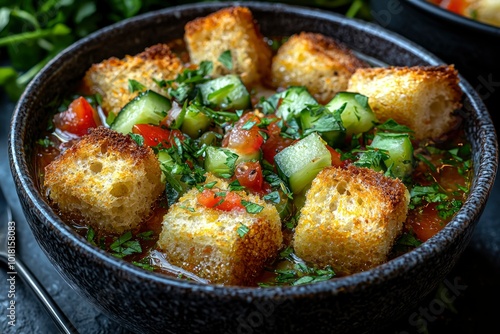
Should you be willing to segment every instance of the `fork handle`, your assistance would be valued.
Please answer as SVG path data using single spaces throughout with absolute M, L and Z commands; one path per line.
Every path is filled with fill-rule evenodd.
M 77 330 L 48 293 L 45 289 L 27 267 L 23 263 L 16 259 L 15 267 L 19 275 L 32 290 L 41 302 L 51 317 L 61 333 L 70 334 L 78 334 Z

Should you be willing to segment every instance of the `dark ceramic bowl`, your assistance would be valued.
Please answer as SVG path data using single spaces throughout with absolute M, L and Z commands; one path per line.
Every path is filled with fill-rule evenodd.
M 34 164 L 34 145 L 47 121 L 46 107 L 58 94 L 65 94 L 91 64 L 109 57 L 136 53 L 155 43 L 183 36 L 183 24 L 197 17 L 206 15 L 229 4 L 206 3 L 172 8 L 144 15 L 101 30 L 68 48 L 42 70 L 30 84 L 16 106 L 10 133 L 9 153 L 12 171 L 24 211 L 37 240 L 56 268 L 71 286 L 111 318 L 138 333 L 155 332 L 190 333 L 317 332 L 347 333 L 372 331 L 390 323 L 412 308 L 441 282 L 454 265 L 468 243 L 492 188 L 497 168 L 497 139 L 489 114 L 478 96 L 465 80 L 460 84 L 465 93 L 463 110 L 467 135 L 473 147 L 474 178 L 469 198 L 453 220 L 437 235 L 413 251 L 371 270 L 350 276 L 316 284 L 292 287 L 261 288 L 227 287 L 201 284 L 147 272 L 112 256 L 89 244 L 62 221 L 47 203 L 37 186 Z M 442 63 L 438 58 L 412 43 L 375 25 L 349 19 L 327 12 L 274 4 L 244 2 L 253 12 L 264 34 L 287 35 L 303 31 L 313 31 L 334 37 L 358 52 L 372 59 L 395 65 L 421 65 Z
M 497 114 L 500 107 L 500 28 L 479 22 L 451 12 L 424 0 L 370 0 L 373 19 L 382 26 L 394 31 L 404 36 L 425 48 L 449 64 L 454 64 L 461 74 L 465 77 L 487 105 L 495 124 L 500 123 Z

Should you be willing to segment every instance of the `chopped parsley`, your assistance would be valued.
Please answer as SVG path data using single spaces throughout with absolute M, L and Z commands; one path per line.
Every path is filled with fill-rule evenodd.
M 233 70 L 233 66 L 231 50 L 227 50 L 223 52 L 222 52 L 218 59 L 219 62 L 225 67 L 229 70 Z
M 129 231 L 119 237 L 115 239 L 115 240 L 109 247 L 111 251 L 111 254 L 117 257 L 121 258 L 131 254 L 137 253 L 141 253 L 142 249 L 140 243 L 136 240 L 132 240 L 132 233 Z
M 129 133 L 130 137 L 138 144 L 136 145 L 143 146 L 144 144 L 144 139 L 142 135 L 133 133 Z
M 264 207 L 255 203 L 244 200 L 241 200 L 241 204 L 245 207 L 247 212 L 251 214 L 256 214 L 262 212 L 262 211 L 264 208 Z
M 242 238 L 249 232 L 249 228 L 245 225 L 242 223 L 241 222 L 237 230 L 238 235 Z
M 309 267 L 307 264 L 295 256 L 291 247 L 288 247 L 280 253 L 280 258 L 287 260 L 292 264 L 291 268 L 272 270 L 276 275 L 273 282 L 259 283 L 259 287 L 266 287 L 292 285 L 293 286 L 319 282 L 329 280 L 335 276 L 334 270 L 329 266 L 322 268 Z
M 45 148 L 54 147 L 55 147 L 55 144 L 51 140 L 47 138 L 42 138 L 44 139 L 39 139 L 37 142 L 37 144 Z
M 139 82 L 133 79 L 129 79 L 128 82 L 128 86 L 129 92 L 134 93 L 132 92 L 142 91 L 147 88 L 145 86 Z

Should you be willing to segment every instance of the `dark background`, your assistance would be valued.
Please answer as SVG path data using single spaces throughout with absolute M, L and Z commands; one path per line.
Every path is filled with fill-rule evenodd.
M 489 333 L 491 328 L 497 328 L 500 296 L 500 228 L 499 210 L 500 206 L 500 186 L 498 180 L 494 186 L 493 191 L 468 247 L 457 264 L 440 286 L 413 310 L 381 332 L 387 333 Z M 80 333 L 130 333 L 100 312 L 79 295 L 56 271 L 36 242 L 25 220 L 18 201 L 8 163 L 7 148 L 7 136 L 11 114 L 14 108 L 14 104 L 3 93 L 0 97 L 0 184 L 13 211 L 17 229 L 17 259 L 22 260 L 28 266 L 74 324 Z M 7 326 L 6 310 L 8 305 L 6 265 L 1 264 L 0 277 L 0 333 L 57 333 L 57 329 L 34 296 L 18 276 L 16 282 L 16 328 Z M 497 128 L 499 123 L 496 113 L 499 106 L 500 92 L 496 91 L 484 99 Z M 476 78 L 472 76 L 467 78 L 474 86 Z

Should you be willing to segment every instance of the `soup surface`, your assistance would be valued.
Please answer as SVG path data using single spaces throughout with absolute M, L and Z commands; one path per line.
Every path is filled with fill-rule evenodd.
M 407 192 L 404 208 L 406 217 L 392 239 L 379 241 L 391 245 L 384 259 L 389 260 L 420 245 L 442 229 L 460 208 L 467 196 L 472 169 L 469 146 L 459 122 L 451 130 L 436 138 L 415 138 L 414 130 L 391 119 L 380 121 L 370 106 L 370 97 L 356 92 L 339 91 L 329 103 L 320 103 L 310 94 L 306 86 L 273 87 L 268 85 L 244 85 L 241 76 L 229 73 L 237 65 L 230 49 L 221 53 L 219 60 L 229 74 L 213 76 L 214 64 L 208 60 L 194 65 L 183 40 L 175 40 L 167 44 L 182 64 L 182 70 L 171 80 L 156 80 L 156 92 L 137 80 L 129 79 L 129 92 L 137 96 L 116 113 L 102 108 L 102 95 L 79 88 L 53 111 L 47 132 L 37 143 L 37 168 L 40 186 L 60 216 L 90 243 L 146 270 L 163 272 L 167 275 L 208 283 L 239 284 L 262 287 L 311 283 L 342 276 L 375 266 L 369 259 L 356 269 L 336 268 L 333 259 L 332 264 L 300 258 L 294 250 L 294 239 L 304 206 L 314 207 L 329 206 L 330 202 L 313 202 L 314 195 L 309 190 L 320 181 L 314 179 L 327 167 L 344 174 L 355 170 L 365 176 L 367 169 L 376 171 L 380 182 L 398 182 Z M 89 220 L 77 209 L 68 211 L 50 196 L 53 189 L 45 181 L 47 169 L 87 136 L 90 128 L 105 127 L 133 139 L 134 145 L 152 150 L 161 168 L 161 181 L 164 190 L 138 225 L 128 230 L 115 231 Z M 179 210 L 185 218 L 199 213 L 216 214 L 221 222 L 225 214 L 241 217 L 232 237 L 235 245 L 253 234 L 255 221 L 271 225 L 274 218 L 257 216 L 268 210 L 279 219 L 279 247 L 259 258 L 261 263 L 241 281 L 228 279 L 218 280 L 198 269 L 200 263 L 190 257 L 176 263 L 161 242 L 170 216 Z M 254 258 L 246 254 L 233 263 L 234 253 L 227 262 L 234 266 L 251 266 Z M 266 42 L 275 53 L 287 38 L 267 38 Z M 369 210 L 376 211 L 385 203 L 369 204 L 367 200 L 360 207 L 374 206 Z M 197 254 L 195 243 L 181 253 Z M 204 246 L 203 252 L 211 252 L 218 246 Z M 271 234 L 271 227 L 257 243 Z M 83 200 L 77 198 L 75 208 Z

